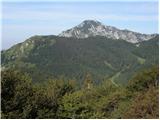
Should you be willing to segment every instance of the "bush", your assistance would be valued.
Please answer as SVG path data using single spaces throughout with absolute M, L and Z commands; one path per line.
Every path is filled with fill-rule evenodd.
M 20 73 L 20 72 L 12 70 L 2 71 L 1 87 L 2 87 L 1 91 L 1 95 L 2 101 L 1 99 L 2 105 L 1 103 L 2 114 L 2 118 L 23 118 L 23 114 L 22 113 L 26 103 L 30 96 L 32 96 L 32 88 L 31 81 L 28 76 Z
M 158 69 L 159 71 L 158 67 L 154 66 L 153 68 L 146 70 L 143 71 L 137 74 L 133 79 L 129 81 L 128 89 L 134 92 L 139 91 L 141 91 L 147 89 L 151 86 L 158 86 L 159 78 L 159 73 Z
M 158 94 L 159 90 L 157 88 L 153 87 L 151 87 L 147 92 L 143 92 L 137 95 L 133 101 L 130 108 L 129 109 L 124 115 L 124 118 L 131 119 L 141 119 L 139 118 L 148 119 L 158 119 L 159 117 L 159 92 Z

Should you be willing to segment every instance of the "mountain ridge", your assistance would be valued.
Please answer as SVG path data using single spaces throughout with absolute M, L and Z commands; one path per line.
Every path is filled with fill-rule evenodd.
M 158 63 L 158 49 L 159 35 L 153 35 L 151 39 L 147 40 L 141 40 L 137 42 L 130 41 L 130 39 L 126 40 L 120 38 L 118 39 L 106 36 L 104 34 L 108 31 L 119 31 L 119 29 L 115 27 L 109 26 L 105 26 L 97 21 L 84 21 L 73 29 L 71 32 L 75 32 L 74 29 L 82 31 L 73 35 L 81 35 L 81 32 L 86 33 L 87 37 L 86 38 L 84 34 L 78 38 L 75 36 L 68 36 L 58 35 L 60 36 L 52 35 L 36 35 L 29 38 L 23 42 L 13 46 L 7 50 L 1 51 L 1 56 L 2 69 L 10 69 L 8 68 L 18 69 L 29 74 L 34 82 L 38 82 L 47 80 L 56 77 L 65 76 L 66 79 L 77 79 L 81 83 L 86 73 L 90 73 L 95 81 L 95 82 L 99 82 L 105 79 L 112 79 L 112 81 L 118 81 L 122 83 L 126 83 L 135 72 L 139 70 L 152 65 Z M 122 32 L 129 33 L 131 32 L 127 30 L 122 31 L 122 29 L 119 34 Z M 134 34 L 139 35 L 140 38 L 142 34 L 133 32 Z M 94 32 L 97 35 L 93 35 Z M 128 34 L 129 35 L 132 37 L 132 35 Z M 70 32 L 70 30 L 67 31 Z
M 111 26 L 109 26 L 105 25 L 100 22 L 96 20 L 84 20 L 83 22 L 76 26 L 65 31 L 63 31 L 57 36 L 66 37 L 70 37 L 81 38 L 85 38 L 95 36 L 103 36 L 114 39 L 122 39 L 127 41 L 128 42 L 133 43 L 137 43 L 142 41 L 146 41 L 150 39 L 155 37 L 158 34 L 144 34 L 136 32 L 130 31 L 132 30 L 124 29 L 119 29 L 115 27 Z
M 132 76 L 134 72 L 139 70 L 145 67 L 153 64 L 157 64 L 158 58 L 158 36 L 152 40 L 147 41 L 143 41 L 138 44 L 133 44 L 123 40 L 116 40 L 102 36 L 96 36 L 85 38 L 81 38 L 79 39 L 71 37 L 72 38 L 66 37 L 60 37 L 51 35 L 49 36 L 34 36 L 28 39 L 24 42 L 16 45 L 7 50 L 2 51 L 2 68 L 5 69 L 11 68 L 19 70 L 27 73 L 30 75 L 34 82 L 39 82 L 47 80 L 56 77 L 65 76 L 66 79 L 77 79 L 81 83 L 83 80 L 86 73 L 90 73 L 95 81 L 95 82 L 99 82 L 105 78 L 107 79 L 110 78 L 114 79 L 114 81 L 122 83 L 126 83 L 128 79 Z

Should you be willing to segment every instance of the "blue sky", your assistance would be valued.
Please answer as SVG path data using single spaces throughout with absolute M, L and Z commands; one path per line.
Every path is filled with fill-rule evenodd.
M 144 33 L 158 33 L 158 1 L 156 0 L 148 1 L 150 0 L 144 0 L 140 2 L 137 0 L 125 0 L 121 1 L 115 0 L 91 0 L 83 0 L 76 2 L 73 0 L 67 1 L 59 0 L 61 1 L 51 0 L 37 0 L 33 1 L 21 0 L 21 2 L 16 0 L 7 0 L 2 3 L 2 49 L 6 49 L 17 43 L 21 42 L 30 37 L 34 35 L 57 35 L 62 31 L 72 27 L 80 23 L 84 20 L 89 19 L 98 20 L 104 24 L 114 26 L 121 29 L 128 29 L 139 32 Z

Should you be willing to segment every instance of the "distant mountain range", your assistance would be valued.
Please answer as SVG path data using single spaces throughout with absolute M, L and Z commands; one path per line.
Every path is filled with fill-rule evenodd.
M 90 73 L 96 83 L 106 79 L 125 84 L 136 72 L 144 68 L 147 68 L 158 63 L 159 36 L 155 34 L 150 35 L 133 32 L 126 30 L 120 30 L 114 27 L 106 26 L 102 25 L 99 21 L 86 20 L 79 25 L 73 28 L 63 32 L 57 36 L 52 35 L 46 36 L 34 36 L 21 43 L 15 45 L 9 49 L 1 52 L 2 69 L 15 69 L 20 70 L 29 74 L 34 82 L 41 82 L 49 79 L 61 77 L 63 76 L 66 79 L 76 79 L 81 83 L 87 73 Z
M 84 38 L 96 36 L 103 36 L 114 39 L 122 39 L 132 43 L 135 43 L 148 40 L 155 37 L 158 34 L 143 34 L 135 32 L 128 30 L 121 30 L 115 27 L 109 26 L 104 25 L 98 21 L 90 20 L 86 20 L 84 21 L 80 24 L 79 25 L 67 30 L 62 32 L 62 33 L 59 34 L 59 36 L 67 37 Z

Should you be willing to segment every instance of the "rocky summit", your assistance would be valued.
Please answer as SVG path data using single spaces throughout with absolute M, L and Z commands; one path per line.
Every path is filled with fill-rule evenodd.
M 84 21 L 78 25 L 59 34 L 59 36 L 66 37 L 82 38 L 86 38 L 96 36 L 104 36 L 108 38 L 117 39 L 122 39 L 127 41 L 131 43 L 136 43 L 149 40 L 150 39 L 155 37 L 157 35 L 155 34 L 144 34 L 136 32 L 131 31 L 126 29 L 122 30 L 112 26 L 109 26 L 105 25 L 98 21 L 92 20 L 86 20 Z

